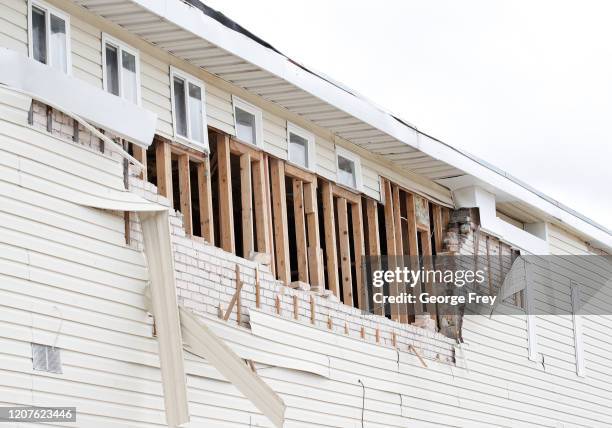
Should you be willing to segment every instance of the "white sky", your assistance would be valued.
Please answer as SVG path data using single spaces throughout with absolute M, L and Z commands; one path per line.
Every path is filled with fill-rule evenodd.
M 345 84 L 429 134 L 492 163 L 554 198 L 612 229 L 612 26 L 612 2 L 603 1 L 399 0 L 370 1 L 320 0 L 202 0 L 208 5 L 222 12 L 290 57 Z

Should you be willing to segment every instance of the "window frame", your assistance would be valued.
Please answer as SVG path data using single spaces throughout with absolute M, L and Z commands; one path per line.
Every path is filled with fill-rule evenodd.
M 234 95 L 232 96 L 234 127 L 234 135 L 239 142 L 263 149 L 263 113 L 261 109 L 253 105 Z M 255 140 L 253 144 L 239 139 L 238 132 L 236 108 L 238 108 L 254 116 L 255 120 Z
M 206 107 L 206 87 L 203 81 L 184 71 L 173 66 L 170 66 L 169 78 L 171 94 L 171 106 L 173 133 L 175 140 L 181 142 L 186 145 L 208 153 L 209 151 L 208 129 Z M 200 142 L 191 138 L 191 125 L 189 101 L 189 83 L 199 87 L 201 91 L 202 97 L 201 101 L 202 105 L 202 114 L 203 140 L 205 141 Z M 178 134 L 177 130 L 177 126 L 175 102 L 174 81 L 175 76 L 185 81 L 185 106 L 187 130 L 188 137 Z
M 363 186 L 362 181 L 361 164 L 359 155 L 343 147 L 336 146 L 335 155 L 336 179 L 337 184 L 355 191 L 361 191 Z M 355 187 L 349 186 L 345 184 L 341 183 L 339 176 L 339 167 L 338 165 L 339 157 L 342 157 L 348 160 L 353 162 L 355 168 L 354 172 L 355 176 Z
M 287 161 L 294 165 L 308 170 L 314 172 L 316 164 L 315 139 L 314 134 L 298 126 L 291 122 L 287 121 Z M 306 158 L 307 160 L 306 165 L 301 165 L 296 163 L 291 160 L 290 152 L 291 142 L 291 135 L 292 133 L 306 140 L 307 141 L 306 150 Z
M 63 20 L 65 22 L 66 30 L 66 74 L 70 76 L 72 73 L 72 62 L 70 18 L 69 14 L 57 8 L 52 6 L 41 0 L 28 0 L 27 4 L 28 36 L 28 57 L 34 60 L 33 43 L 33 34 L 32 13 L 32 9 L 34 6 L 45 11 L 45 18 L 46 32 L 45 36 L 47 62 L 43 63 L 35 60 L 41 64 L 54 68 L 50 63 L 50 38 L 51 34 L 50 15 L 52 14 Z
M 103 89 L 110 94 L 115 95 L 108 91 L 107 85 L 108 83 L 108 78 L 106 68 L 106 44 L 110 44 L 117 48 L 118 52 L 118 75 L 119 93 L 118 97 L 130 102 L 132 101 L 124 98 L 122 80 L 123 70 L 121 52 L 124 51 L 134 56 L 136 64 L 135 72 L 136 74 L 136 105 L 141 106 L 141 86 L 140 63 L 139 51 L 127 44 L 103 32 L 101 40 L 102 46 L 102 71 Z

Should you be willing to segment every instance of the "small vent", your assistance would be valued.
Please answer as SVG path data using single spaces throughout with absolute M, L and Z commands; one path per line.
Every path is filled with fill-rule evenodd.
M 32 343 L 32 349 L 33 369 L 36 370 L 50 372 L 60 374 L 62 373 L 60 355 L 60 349 L 45 345 Z

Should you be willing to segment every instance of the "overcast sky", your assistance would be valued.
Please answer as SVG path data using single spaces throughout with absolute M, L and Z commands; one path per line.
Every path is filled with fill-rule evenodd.
M 612 2 L 603 1 L 399 0 L 366 1 L 320 0 L 202 0 L 230 17 L 292 58 L 345 84 L 429 134 L 492 163 L 612 230 L 612 23 Z

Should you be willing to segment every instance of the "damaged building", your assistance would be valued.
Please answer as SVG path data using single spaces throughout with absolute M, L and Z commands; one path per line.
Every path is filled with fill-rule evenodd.
M 0 0 L 0 406 L 76 406 L 77 420 L 62 426 L 103 427 L 447 427 L 606 427 L 612 425 L 612 356 L 609 288 L 601 290 L 602 314 L 581 317 L 573 308 L 592 281 L 609 280 L 612 232 L 498 169 L 424 133 L 336 83 L 301 66 L 231 20 L 196 0 Z M 414 269 L 426 268 L 441 256 L 482 257 L 488 286 L 502 291 L 493 316 L 460 310 L 449 314 L 436 304 L 375 303 L 368 275 L 381 256 L 399 258 Z M 553 282 L 538 281 L 538 273 L 522 256 L 594 255 L 593 276 L 562 270 Z M 386 296 L 401 293 L 403 284 L 393 283 L 383 289 Z M 416 285 L 423 291 L 432 291 L 436 284 L 424 281 Z M 569 308 L 569 316 L 555 314 L 554 304 Z M 510 277 L 526 284 L 519 287 L 504 286 Z

